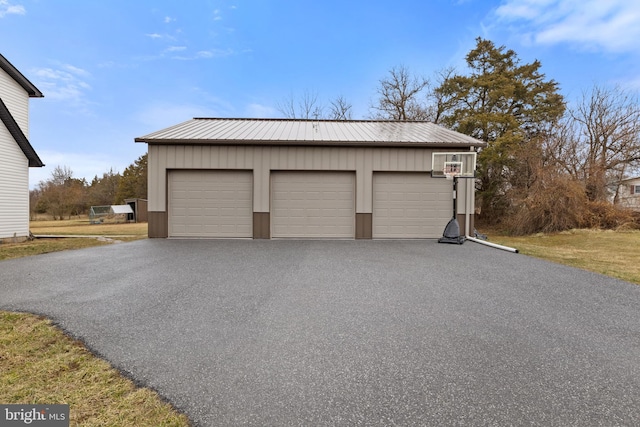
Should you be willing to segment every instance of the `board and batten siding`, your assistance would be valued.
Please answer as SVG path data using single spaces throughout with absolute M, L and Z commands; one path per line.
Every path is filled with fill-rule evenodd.
M 29 135 L 29 97 L 25 89 L 4 71 L 5 70 L 0 69 L 0 97 L 24 134 L 28 139 Z
M 166 212 L 167 204 L 167 170 L 178 169 L 208 169 L 231 170 L 235 169 L 252 170 L 254 182 L 253 193 L 253 212 L 270 212 L 270 171 L 304 170 L 311 171 L 356 171 L 356 213 L 372 213 L 373 179 L 373 171 L 424 172 L 431 170 L 431 157 L 434 150 L 428 148 L 322 147 L 277 146 L 161 145 L 149 144 L 148 150 L 149 162 L 148 170 L 149 212 Z M 466 186 L 459 186 L 458 201 L 464 200 L 464 193 Z M 459 209 L 457 213 L 465 213 Z
M 0 162 L 0 239 L 29 236 L 29 200 L 28 177 L 28 160 L 9 132 L 0 122 L 0 151 L 1 155 Z

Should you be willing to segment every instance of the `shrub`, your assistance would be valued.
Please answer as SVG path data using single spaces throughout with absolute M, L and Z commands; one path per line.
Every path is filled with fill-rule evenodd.
M 548 176 L 533 185 L 525 198 L 516 203 L 514 211 L 505 221 L 505 225 L 509 232 L 516 235 L 532 234 L 539 232 L 553 232 L 576 228 L 580 228 L 583 224 L 585 218 L 590 218 L 586 194 L 582 185 L 566 176 Z
M 632 210 L 622 208 L 607 202 L 592 201 L 587 204 L 588 216 L 585 220 L 583 227 L 609 229 L 620 229 L 618 228 L 632 229 L 639 228 L 640 224 L 637 217 Z
M 558 175 L 548 176 L 533 185 L 527 196 L 515 202 L 515 208 L 504 222 L 505 229 L 513 235 L 524 235 L 542 232 L 546 233 L 562 231 L 577 228 L 626 229 L 640 229 L 640 214 L 627 209 L 621 208 L 608 202 L 589 200 L 584 187 L 580 182 L 568 176 Z

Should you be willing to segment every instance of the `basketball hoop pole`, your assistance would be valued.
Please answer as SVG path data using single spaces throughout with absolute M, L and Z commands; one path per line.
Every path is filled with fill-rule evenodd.
M 451 220 L 447 224 L 443 233 L 443 236 L 437 241 L 440 243 L 463 244 L 465 240 L 464 236 L 460 234 L 460 229 L 459 224 L 457 220 L 457 191 L 458 177 L 456 172 L 452 177 L 453 183 L 453 214 Z
M 453 178 L 453 218 L 457 220 L 457 191 L 458 179 L 457 175 L 454 175 Z

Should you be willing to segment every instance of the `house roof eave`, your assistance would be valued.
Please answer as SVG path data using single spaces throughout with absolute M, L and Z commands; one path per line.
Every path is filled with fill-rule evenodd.
M 32 83 L 15 67 L 0 53 L 0 68 L 3 70 L 15 81 L 28 93 L 29 97 L 35 97 L 40 98 L 44 96 L 40 90 Z
M 27 158 L 29 163 L 29 167 L 41 167 L 45 166 L 33 148 L 15 120 L 1 98 L 0 100 L 0 119 Z

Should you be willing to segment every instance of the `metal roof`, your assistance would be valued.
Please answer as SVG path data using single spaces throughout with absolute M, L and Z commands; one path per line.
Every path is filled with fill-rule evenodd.
M 484 142 L 429 122 L 407 121 L 353 120 L 340 121 L 336 120 L 266 119 L 205 118 L 195 118 L 176 125 L 135 139 L 136 142 L 143 142 L 151 144 L 204 144 L 289 145 L 319 145 L 358 146 L 362 145 L 385 146 L 405 146 L 409 145 L 438 147 L 465 146 L 486 146 Z
M 124 205 L 111 205 L 110 207 L 110 211 L 114 214 L 130 214 L 134 213 L 130 205 L 126 204 Z
M 29 97 L 42 97 L 44 96 L 40 90 L 34 85 L 7 60 L 4 56 L 0 54 L 0 68 L 6 72 L 10 76 L 19 84 L 20 84 L 29 95 Z

